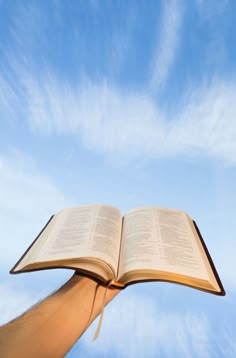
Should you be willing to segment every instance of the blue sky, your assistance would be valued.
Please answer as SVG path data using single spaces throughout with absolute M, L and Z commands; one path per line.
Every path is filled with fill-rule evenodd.
M 184 209 L 196 220 L 212 256 L 227 293 L 224 298 L 172 284 L 158 283 L 137 284 L 126 289 L 106 309 L 101 334 L 96 343 L 91 340 L 96 326 L 91 327 L 70 352 L 67 357 L 196 357 L 236 357 L 235 309 L 236 289 L 235 238 L 236 158 L 236 69 L 235 22 L 236 4 L 233 0 L 155 1 L 58 1 L 0 1 L 0 257 L 1 261 L 0 284 L 0 324 L 8 321 L 60 286 L 72 273 L 65 270 L 52 270 L 12 276 L 7 273 L 29 245 L 51 215 L 64 207 L 86 203 L 105 203 L 117 206 L 124 212 L 136 206 L 153 205 Z

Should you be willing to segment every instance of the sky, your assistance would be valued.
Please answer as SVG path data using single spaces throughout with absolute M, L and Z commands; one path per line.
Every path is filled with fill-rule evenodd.
M 170 0 L 160 1 L 128 0 L 48 1 L 0 0 L 0 263 L 0 325 L 20 314 L 64 283 L 72 275 L 70 270 L 50 270 L 10 276 L 8 272 L 37 235 L 51 215 L 66 207 L 90 203 L 104 203 L 119 207 L 124 215 L 129 209 L 145 205 L 183 209 L 196 221 L 209 250 L 225 289 L 226 296 L 220 297 L 179 285 L 166 283 L 143 283 L 128 287 L 106 308 L 100 336 L 94 343 L 92 338 L 96 328 L 96 321 L 65 357 L 149 357 L 211 357 L 236 357 L 235 307 L 236 293 L 235 226 L 236 172 L 236 49 L 235 41 L 236 23 L 236 2 L 228 0 Z

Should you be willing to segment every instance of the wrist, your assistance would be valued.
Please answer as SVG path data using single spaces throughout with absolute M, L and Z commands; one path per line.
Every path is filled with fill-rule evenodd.
M 106 294 L 105 303 L 106 304 L 118 294 L 121 290 L 116 288 L 106 287 L 107 286 L 101 284 L 94 280 L 85 276 L 80 276 L 79 272 L 75 272 L 72 276 L 57 292 L 61 292 L 65 293 L 67 291 L 74 291 L 74 293 L 80 296 L 82 295 L 95 297 L 94 296 L 96 295 L 96 303 L 99 303 L 103 298 L 103 296 L 105 292 L 105 290 L 107 290 Z

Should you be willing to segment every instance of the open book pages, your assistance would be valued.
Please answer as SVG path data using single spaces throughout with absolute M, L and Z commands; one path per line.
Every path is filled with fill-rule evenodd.
M 224 294 L 223 288 L 205 245 L 193 222 L 184 211 L 155 207 L 142 207 L 131 210 L 123 218 L 119 209 L 112 206 L 95 204 L 96 205 L 85 205 L 61 210 L 58 214 L 54 215 L 23 256 L 13 268 L 11 273 L 58 267 L 74 268 L 84 274 L 108 282 L 114 281 L 117 285 L 124 286 L 139 281 L 162 280 L 180 283 L 219 294 Z
M 142 279 L 163 279 L 177 282 L 179 280 L 183 283 L 188 283 L 195 286 L 196 285 L 206 289 L 221 290 L 213 272 L 207 255 L 192 221 L 184 211 L 154 207 L 144 207 L 133 210 L 126 214 L 123 227 L 122 238 L 120 262 L 118 276 L 118 281 L 131 282 L 136 278 Z
M 107 281 L 113 279 L 116 275 L 118 264 L 122 224 L 122 217 L 119 209 L 106 205 L 85 205 L 76 207 L 64 209 L 52 217 L 50 221 L 39 235 L 33 244 L 14 268 L 13 273 L 17 270 L 27 270 L 40 269 L 44 267 L 64 267 L 79 268 L 96 274 Z

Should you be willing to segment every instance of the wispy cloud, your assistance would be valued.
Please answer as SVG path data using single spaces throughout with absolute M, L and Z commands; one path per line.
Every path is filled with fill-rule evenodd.
M 84 346 L 86 357 L 89 352 L 91 358 L 96 351 L 96 355 L 107 356 L 113 352 L 115 357 L 142 357 L 147 356 L 147 351 L 149 357 L 161 356 L 204 357 L 210 357 L 210 343 L 209 339 L 210 333 L 208 321 L 204 314 L 197 315 L 197 314 L 185 312 L 170 312 L 159 305 L 157 299 L 153 299 L 146 295 L 140 293 L 136 295 L 127 291 L 115 300 L 106 310 L 101 333 L 99 339 L 93 344 L 91 344 L 91 335 L 94 331 L 96 322 L 80 341 Z
M 45 134 L 50 134 L 55 132 L 66 135 L 78 136 L 85 147 L 91 150 L 101 153 L 110 158 L 123 157 L 128 161 L 136 158 L 147 159 L 181 156 L 186 157 L 199 156 L 218 159 L 230 165 L 236 165 L 236 105 L 234 100 L 236 93 L 236 86 L 232 83 L 216 81 L 208 85 L 197 87 L 185 95 L 185 100 L 175 113 L 169 113 L 167 109 L 162 108 L 149 96 L 144 93 L 134 93 L 122 91 L 105 83 L 99 85 L 89 82 L 83 86 L 73 87 L 67 83 L 63 83 L 53 76 L 45 76 L 42 81 L 36 81 L 30 76 L 25 83 L 27 98 L 26 117 L 32 129 Z
M 210 85 L 197 88 L 186 98 L 186 101 L 179 113 L 176 113 L 176 118 L 172 123 L 168 137 L 168 145 L 172 154 L 183 153 L 199 154 L 203 156 L 222 159 L 228 164 L 236 165 L 236 127 L 235 123 L 236 113 L 236 107 L 235 100 L 236 88 L 234 83 L 215 82 Z
M 32 130 L 44 134 L 50 135 L 55 132 L 60 134 L 79 138 L 83 146 L 88 149 L 102 154 L 112 160 L 121 158 L 126 162 L 137 158 L 144 160 L 180 156 L 184 157 L 197 156 L 219 159 L 223 162 L 232 165 L 236 165 L 236 107 L 235 103 L 236 87 L 234 81 L 209 81 L 207 85 L 199 85 L 192 89 L 186 89 L 185 102 L 179 103 L 175 111 L 159 105 L 155 98 L 141 90 L 137 92 L 128 91 L 106 82 L 95 83 L 87 78 L 85 82 L 76 84 L 57 77 L 54 70 L 41 70 L 41 76 L 37 75 L 32 69 L 30 56 L 25 58 L 23 54 L 33 46 L 24 44 L 25 32 L 29 28 L 18 19 L 24 18 L 19 16 L 12 29 L 13 39 L 19 54 L 20 62 L 13 52 L 5 51 L 12 73 L 8 76 L 11 80 L 7 81 L 5 76 L 0 78 L 1 109 L 2 118 L 8 118 L 19 119 L 19 112 L 25 118 Z M 169 0 L 163 3 L 163 20 L 161 24 L 160 37 L 153 68 L 152 82 L 156 89 L 163 85 L 167 78 L 179 44 L 184 8 L 184 1 Z M 28 8 L 37 21 L 41 13 L 34 8 Z M 31 24 L 32 20 L 26 20 Z
M 1 190 L 0 211 L 0 253 L 1 263 L 8 266 L 9 270 L 19 257 L 32 241 L 33 239 L 52 214 L 68 204 L 64 195 L 57 189 L 49 178 L 41 174 L 34 161 L 23 153 L 14 149 L 10 154 L 0 154 L 0 186 Z
M 224 330 L 223 335 L 224 341 L 218 342 L 218 344 L 221 356 L 229 357 L 229 358 L 233 357 L 232 358 L 236 356 L 236 347 L 235 334 L 233 330 L 229 327 L 226 326 Z
M 16 120 L 16 113 L 20 114 L 21 107 L 20 103 L 20 99 L 18 95 L 17 90 L 7 79 L 0 75 L 0 113 L 2 120 L 8 120 L 12 121 Z M 14 107 L 12 107 L 13 102 L 14 103 Z
M 154 57 L 152 63 L 151 86 L 155 91 L 159 90 L 164 86 L 165 82 L 168 78 L 169 73 L 172 65 L 173 65 L 178 48 L 180 43 L 181 33 L 181 28 L 184 10 L 184 5 L 183 1 L 173 0 L 163 1 L 163 12 L 160 29 L 158 27 L 158 42 L 155 50 Z
M 211 21 L 217 16 L 222 16 L 222 15 L 225 11 L 227 8 L 229 4 L 229 0 L 225 0 L 217 1 L 217 2 L 213 0 L 195 0 L 196 5 L 200 15 L 204 20 L 208 20 Z

